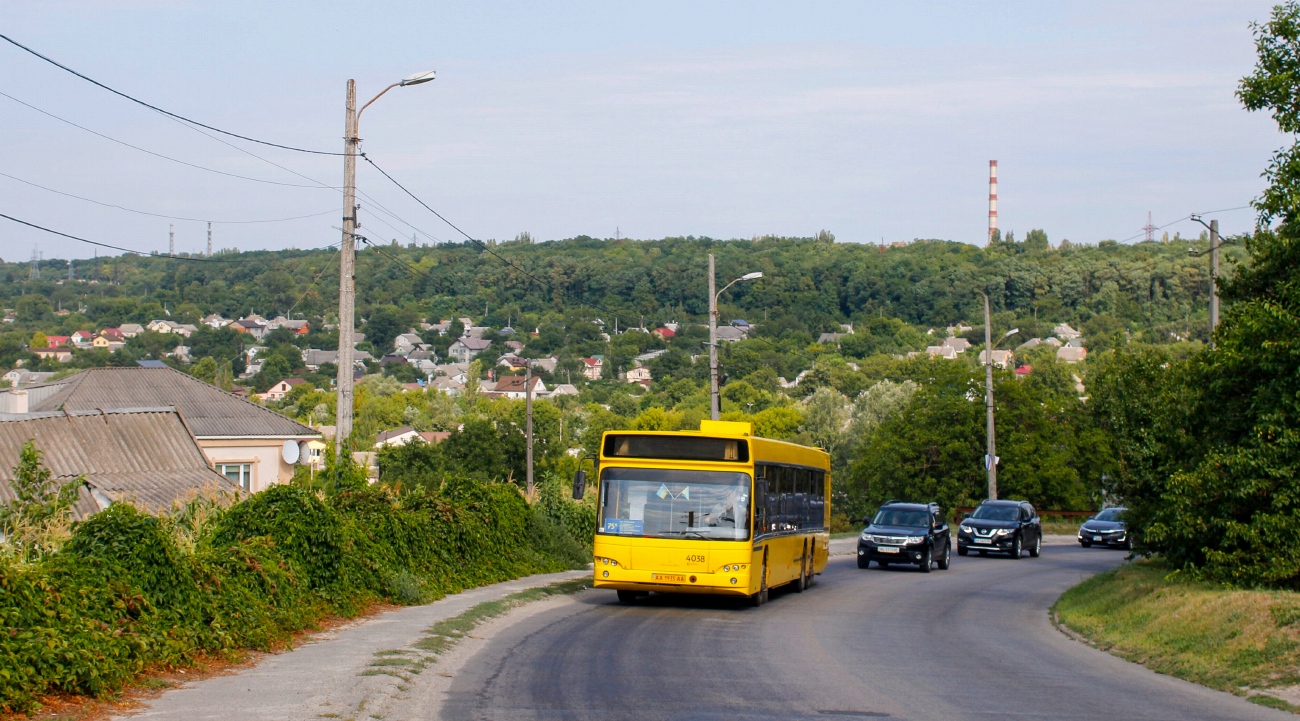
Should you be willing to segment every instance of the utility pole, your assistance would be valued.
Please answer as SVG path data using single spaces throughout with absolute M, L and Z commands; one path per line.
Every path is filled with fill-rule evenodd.
M 708 254 L 709 333 L 710 392 L 710 416 L 712 420 L 719 420 L 720 414 L 717 362 L 717 296 L 715 290 L 716 283 L 714 254 Z
M 535 487 L 534 479 L 533 448 L 534 444 L 533 429 L 532 377 L 530 364 L 526 368 L 525 379 L 526 423 L 525 427 L 526 441 L 526 490 L 529 497 L 533 497 Z
M 355 80 L 349 79 L 346 85 L 344 163 L 344 210 L 340 256 L 339 329 L 338 363 L 336 380 L 337 392 L 336 423 L 336 455 L 341 457 L 353 424 L 353 383 L 355 276 L 355 237 L 356 217 L 355 194 L 356 116 Z
M 997 467 L 998 459 L 996 455 L 995 438 L 994 404 L 992 352 L 993 347 L 991 337 L 991 317 L 988 296 L 984 296 L 984 309 L 986 348 L 986 416 L 987 452 L 985 460 L 988 477 L 987 483 L 989 500 L 997 500 Z
M 1217 279 L 1219 271 L 1219 224 L 1218 219 L 1210 220 L 1210 298 L 1209 302 L 1210 324 L 1210 348 L 1214 349 L 1214 339 L 1213 334 L 1219 322 L 1219 299 L 1217 289 Z

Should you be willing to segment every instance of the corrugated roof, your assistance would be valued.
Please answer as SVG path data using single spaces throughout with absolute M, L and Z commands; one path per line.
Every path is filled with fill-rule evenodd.
M 30 440 L 43 454 L 43 462 L 56 479 L 68 480 L 85 475 L 89 488 L 84 488 L 74 511 L 81 519 L 102 509 L 95 499 L 96 491 L 110 502 L 129 500 L 152 510 L 164 510 L 198 489 L 238 490 L 238 486 L 210 468 L 202 452 L 174 408 L 139 408 L 104 412 L 0 414 L 0 504 L 15 500 L 11 484 L 23 444 Z
M 178 410 L 195 437 L 318 437 L 318 433 L 309 427 L 171 368 L 107 367 L 88 369 L 54 382 L 28 388 L 59 386 L 59 390 L 39 401 L 30 401 L 29 411 L 67 411 L 170 406 Z

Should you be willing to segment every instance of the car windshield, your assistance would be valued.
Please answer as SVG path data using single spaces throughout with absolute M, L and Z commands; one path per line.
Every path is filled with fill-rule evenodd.
M 996 521 L 1014 521 L 1018 519 L 1020 510 L 1018 506 L 1002 505 L 980 505 L 974 512 L 971 517 L 975 519 L 991 520 Z
M 885 526 L 918 527 L 926 527 L 929 523 L 929 515 L 926 511 L 910 509 L 892 509 L 886 508 L 879 511 L 872 520 L 872 525 Z
M 1125 509 L 1119 508 L 1108 508 L 1097 514 L 1094 520 L 1100 521 L 1117 522 L 1123 521 L 1123 513 Z
M 749 539 L 749 508 L 751 477 L 746 473 L 663 469 L 607 468 L 602 473 L 600 533 L 613 535 L 743 541 Z

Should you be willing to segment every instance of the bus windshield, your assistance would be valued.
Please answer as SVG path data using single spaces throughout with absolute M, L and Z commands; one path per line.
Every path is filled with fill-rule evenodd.
M 744 541 L 749 539 L 750 475 L 740 472 L 698 471 L 669 469 L 607 468 L 602 471 L 602 503 L 599 533 L 628 536 Z

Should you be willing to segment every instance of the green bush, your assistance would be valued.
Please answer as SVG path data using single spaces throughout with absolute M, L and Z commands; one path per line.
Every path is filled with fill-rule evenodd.
M 578 567 L 590 561 L 588 546 L 595 521 L 587 522 L 584 507 L 558 496 L 531 508 L 515 486 L 462 480 L 400 496 L 382 487 L 347 487 L 327 499 L 302 486 L 279 485 L 211 515 L 197 530 L 191 520 L 151 516 L 126 505 L 116 505 L 74 526 L 70 540 L 61 549 L 27 562 L 11 557 L 0 558 L 0 712 L 36 710 L 41 695 L 57 692 L 102 695 L 112 693 L 149 666 L 193 663 L 200 655 L 273 648 L 326 615 L 359 613 L 372 600 L 415 604 L 470 587 L 536 573 Z

